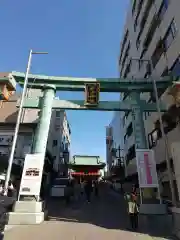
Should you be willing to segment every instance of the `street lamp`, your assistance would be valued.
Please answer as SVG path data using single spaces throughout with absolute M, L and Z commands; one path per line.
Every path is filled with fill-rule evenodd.
M 170 185 L 172 197 L 172 202 L 175 207 L 176 205 L 176 201 L 174 185 L 173 179 L 171 171 L 171 167 L 170 162 L 171 157 L 168 140 L 166 135 L 164 131 L 164 128 L 161 113 L 160 105 L 159 100 L 157 87 L 155 78 L 153 76 L 152 78 L 153 86 L 155 95 L 157 111 L 160 125 L 161 133 L 162 133 L 162 137 L 164 140 L 166 153 L 167 155 L 166 161 L 167 165 L 167 168 Z M 132 60 L 142 62 L 147 62 L 149 64 L 151 72 L 152 74 L 153 67 L 152 62 L 151 60 L 143 59 L 134 59 L 134 58 L 130 60 Z
M 29 55 L 27 67 L 24 82 L 22 96 L 20 102 L 20 104 L 17 118 L 14 135 L 12 145 L 11 151 L 8 163 L 8 167 L 5 180 L 4 193 L 4 195 L 7 195 L 8 185 L 10 178 L 12 167 L 14 157 L 15 149 L 17 141 L 18 134 L 21 121 L 21 118 L 23 109 L 23 105 L 25 97 L 28 84 L 28 77 L 30 70 L 32 58 L 32 55 L 39 54 L 49 54 L 46 52 L 33 52 L 31 48 Z

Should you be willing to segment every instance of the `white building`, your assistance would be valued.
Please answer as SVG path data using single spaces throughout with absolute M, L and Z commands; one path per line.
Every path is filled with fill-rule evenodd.
M 66 115 L 65 111 L 52 110 L 52 115 L 47 145 L 47 149 L 54 158 L 54 168 L 55 172 L 65 170 L 60 168 L 61 164 L 63 167 L 64 159 L 66 157 L 65 161 L 68 162 L 69 160 L 65 154 L 65 153 L 70 151 L 70 137 L 71 133 L 68 121 Z M 1 102 L 0 105 L 0 158 L 4 158 L 7 162 L 11 148 L 17 116 L 17 110 L 16 106 L 19 95 L 14 94 L 8 102 Z M 31 152 L 33 139 L 39 116 L 39 110 L 31 109 L 24 109 L 22 117 L 21 122 L 18 139 L 15 154 L 14 163 L 17 165 L 23 165 L 24 155 Z M 31 90 L 27 93 L 29 97 L 33 96 L 34 97 L 41 95 L 41 90 Z
M 123 38 L 121 42 L 121 46 L 119 62 L 120 76 L 123 78 L 147 78 L 150 76 L 158 77 L 167 75 L 170 73 L 175 76 L 180 76 L 180 59 L 179 55 L 180 51 L 180 16 L 179 12 L 180 4 L 179 0 L 135 0 L 130 3 L 125 26 Z M 157 113 L 145 113 L 144 117 L 148 147 L 154 149 L 159 179 L 166 190 L 166 194 L 170 197 L 169 184 L 167 174 L 166 158 L 164 141 L 161 136 L 161 132 L 159 128 Z M 163 114 L 164 129 L 167 135 L 169 144 L 171 147 L 172 142 L 180 141 L 179 122 L 179 110 L 175 107 L 173 97 L 167 94 L 167 91 L 159 92 L 159 96 L 169 109 L 168 113 Z M 123 139 L 126 158 L 128 163 L 127 172 L 129 176 L 137 174 L 135 154 L 135 142 L 132 125 L 132 117 L 131 113 L 124 113 L 123 120 Z M 180 182 L 179 177 L 180 168 L 175 161 L 171 161 L 172 168 L 172 172 L 175 171 L 179 194 L 180 194 Z M 155 100 L 153 93 L 142 94 L 141 97 L 149 102 L 154 102 Z M 123 100 L 128 99 L 130 96 L 123 94 Z M 152 63 L 153 69 L 151 69 L 148 60 Z M 139 59 L 143 61 L 137 61 L 136 59 Z
M 123 148 L 124 144 L 122 141 L 122 136 L 121 138 L 122 132 L 122 112 L 115 112 L 112 120 L 110 124 L 106 128 L 106 150 L 107 168 L 109 174 L 110 174 L 112 166 L 118 166 L 119 162 L 118 161 L 124 157 L 124 150 Z
M 67 175 L 67 165 L 66 165 L 69 161 L 70 152 L 71 132 L 67 117 L 67 116 L 64 110 L 53 110 L 51 120 L 49 135 L 48 139 L 47 148 L 53 153 L 54 159 L 54 169 L 62 174 L 65 170 Z

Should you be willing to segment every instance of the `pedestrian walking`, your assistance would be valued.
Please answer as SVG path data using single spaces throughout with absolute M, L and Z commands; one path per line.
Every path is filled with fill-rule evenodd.
M 71 198 L 73 194 L 73 186 L 72 181 L 69 180 L 65 190 L 65 200 L 67 205 L 69 205 L 71 201 Z
M 138 197 L 137 190 L 135 186 L 133 186 L 132 189 L 131 193 L 126 195 L 126 199 L 128 203 L 128 212 L 130 220 L 130 223 L 133 230 L 137 230 L 138 226 L 138 218 L 139 210 L 138 201 Z
M 81 191 L 81 195 L 83 195 L 84 192 L 84 188 L 85 182 L 83 181 L 80 182 Z
M 81 191 L 81 186 L 79 181 L 77 180 L 74 185 L 74 196 L 76 201 L 78 201 L 80 199 Z
M 97 179 L 96 182 L 95 180 L 93 184 L 94 186 L 94 193 L 97 198 L 99 195 L 99 185 Z
M 84 190 L 86 197 L 87 202 L 90 203 L 91 199 L 92 187 L 92 182 L 89 180 L 88 179 L 85 183 L 84 188 Z
M 8 192 L 7 196 L 10 197 L 16 198 L 17 196 L 17 192 L 14 186 L 12 181 L 10 180 L 8 184 Z

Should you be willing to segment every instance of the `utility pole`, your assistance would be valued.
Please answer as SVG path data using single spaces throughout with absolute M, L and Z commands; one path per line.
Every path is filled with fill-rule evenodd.
M 19 129 L 21 121 L 21 118 L 23 110 L 23 106 L 26 93 L 28 84 L 28 76 L 30 71 L 32 56 L 34 54 L 47 54 L 47 52 L 34 52 L 33 53 L 32 48 L 29 53 L 28 61 L 27 66 L 24 82 L 22 94 L 22 97 L 21 97 L 19 109 L 16 123 L 14 135 L 12 145 L 10 156 L 9 158 L 7 171 L 5 179 L 4 194 L 5 195 L 7 195 L 8 190 L 8 186 L 11 174 L 12 167 L 13 163 L 15 150 L 16 146 Z

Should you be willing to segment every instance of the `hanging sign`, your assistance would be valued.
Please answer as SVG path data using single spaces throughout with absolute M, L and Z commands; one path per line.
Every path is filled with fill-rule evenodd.
M 25 158 L 24 166 L 23 171 L 20 187 L 20 190 L 19 195 L 38 196 L 39 196 L 41 185 L 42 176 L 44 163 L 44 155 L 42 154 L 27 154 Z
M 139 184 L 140 188 L 157 188 L 158 186 L 158 180 L 156 168 L 156 164 L 154 156 L 154 151 L 149 149 L 136 149 L 136 156 L 137 168 L 138 172 Z
M 94 83 L 89 83 L 85 84 L 85 105 L 93 106 L 97 106 L 99 102 L 100 87 L 100 83 L 96 82 L 92 82 Z

